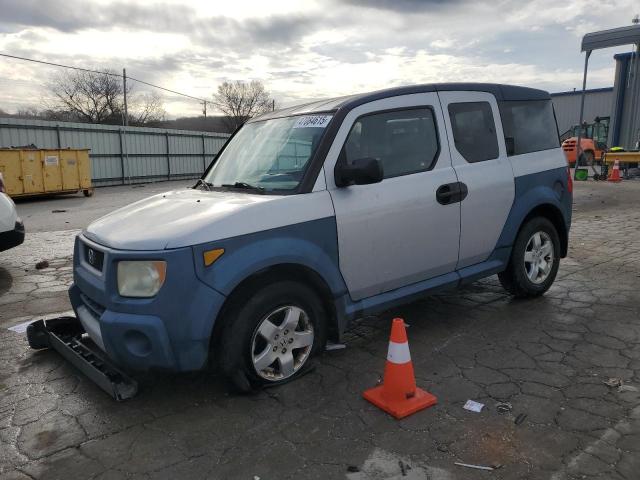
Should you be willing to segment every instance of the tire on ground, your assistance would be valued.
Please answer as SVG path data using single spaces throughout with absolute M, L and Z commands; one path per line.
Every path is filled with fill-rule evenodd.
M 221 370 L 232 382 L 239 391 L 249 391 L 255 387 L 276 385 L 293 380 L 309 369 L 311 358 L 324 349 L 327 332 L 327 315 L 320 297 L 308 286 L 299 282 L 285 280 L 274 282 L 256 290 L 247 290 L 234 297 L 220 320 L 224 321 L 220 339 L 215 343 L 217 347 L 216 357 Z M 314 337 L 311 350 L 303 365 L 290 377 L 280 380 L 268 380 L 260 376 L 254 366 L 252 358 L 253 337 L 262 320 L 274 310 L 287 305 L 297 306 L 306 312 L 309 320 L 313 326 Z
M 498 274 L 500 282 L 508 292 L 518 298 L 536 297 L 542 295 L 550 288 L 554 281 L 559 267 L 560 255 L 560 242 L 558 233 L 553 223 L 544 217 L 534 217 L 525 223 L 521 228 L 512 249 L 511 257 L 506 269 Z M 553 260 L 550 273 L 543 282 L 537 284 L 531 281 L 527 275 L 524 258 L 527 244 L 535 232 L 544 232 L 549 235 L 553 248 Z
M 591 166 L 595 165 L 595 155 L 593 151 L 589 150 L 586 151 L 580 155 L 580 166 Z

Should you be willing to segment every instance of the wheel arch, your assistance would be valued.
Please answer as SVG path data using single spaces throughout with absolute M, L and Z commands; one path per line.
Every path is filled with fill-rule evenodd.
M 561 251 L 561 256 L 562 258 L 566 257 L 568 250 L 568 229 L 561 211 L 556 205 L 545 203 L 536 206 L 530 210 L 528 214 L 523 219 L 518 230 L 518 233 L 527 222 L 533 218 L 538 217 L 542 217 L 548 219 L 555 227 L 560 239 Z
M 568 185 L 567 166 L 531 174 L 515 177 L 516 187 L 515 198 L 508 217 L 496 247 L 511 250 L 514 243 L 524 224 L 534 216 L 541 216 L 548 219 L 555 227 L 560 238 L 561 247 L 560 257 L 566 256 L 568 245 L 568 234 L 571 223 L 572 205 L 572 195 Z
M 266 267 L 254 272 L 246 277 L 235 286 L 223 304 L 211 334 L 210 345 L 215 352 L 216 342 L 222 338 L 222 332 L 228 320 L 226 313 L 249 294 L 262 286 L 282 280 L 293 280 L 305 284 L 318 294 L 328 316 L 327 328 L 328 332 L 328 338 L 335 340 L 338 336 L 338 314 L 334 300 L 334 296 L 327 282 L 318 272 L 306 265 L 295 263 L 280 263 Z

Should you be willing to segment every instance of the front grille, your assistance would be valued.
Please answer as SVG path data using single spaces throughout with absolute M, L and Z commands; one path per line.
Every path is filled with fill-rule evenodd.
M 90 265 L 97 270 L 102 271 L 104 262 L 104 253 L 85 244 L 84 249 L 84 253 L 85 261 Z

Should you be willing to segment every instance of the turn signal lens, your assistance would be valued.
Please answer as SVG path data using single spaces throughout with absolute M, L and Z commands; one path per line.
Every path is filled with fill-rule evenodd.
M 203 252 L 203 257 L 205 266 L 207 267 L 211 265 L 219 258 L 224 254 L 225 250 L 221 248 L 219 249 L 215 249 Z

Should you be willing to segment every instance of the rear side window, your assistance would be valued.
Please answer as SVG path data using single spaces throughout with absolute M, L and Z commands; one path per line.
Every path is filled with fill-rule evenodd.
M 427 170 L 432 168 L 437 158 L 439 147 L 436 124 L 432 108 L 426 107 L 389 111 L 366 115 L 356 120 L 346 140 L 343 152 L 346 161 L 350 163 L 357 159 L 366 158 L 375 158 L 381 161 L 385 178 L 400 176 Z
M 464 157 L 467 162 L 472 163 L 494 159 L 498 157 L 499 153 L 495 124 L 490 104 L 486 102 L 449 103 L 448 108 L 456 150 Z
M 550 149 L 559 147 L 559 137 L 551 100 L 536 100 L 534 101 L 502 101 L 499 105 L 507 149 L 510 156 Z

